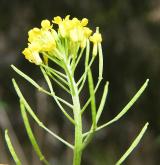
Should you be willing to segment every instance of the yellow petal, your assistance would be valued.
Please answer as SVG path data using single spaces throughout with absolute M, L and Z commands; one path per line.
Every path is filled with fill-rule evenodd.
M 85 27 L 83 28 L 85 37 L 87 37 L 87 38 L 91 35 L 92 31 L 92 30 L 87 27 Z
M 32 63 L 36 63 L 34 64 L 39 65 L 43 62 L 42 61 L 40 57 L 38 52 L 35 52 L 29 49 L 30 48 L 25 48 L 23 52 L 22 53 L 26 56 L 24 57 Z
M 77 25 L 77 28 L 80 24 L 80 22 L 77 18 L 73 18 L 72 21 L 73 26 L 76 27 Z
M 76 28 L 70 31 L 70 37 L 72 41 L 77 42 L 79 39 L 78 34 L 78 30 Z
M 38 38 L 38 37 L 41 33 L 41 30 L 38 28 L 34 28 L 32 29 L 28 32 L 29 37 L 28 40 L 30 42 L 31 42 Z
M 43 20 L 41 23 L 42 28 L 45 29 L 50 29 L 51 27 L 50 21 L 46 19 L 47 20 Z
M 83 26 L 86 26 L 88 23 L 88 19 L 87 18 L 83 18 L 81 22 L 82 27 Z
M 90 38 L 90 41 L 94 43 L 95 44 L 102 42 L 102 37 L 100 33 L 96 31 Z
M 69 20 L 70 16 L 71 15 L 67 15 L 64 20 L 67 21 L 65 20 Z
M 55 16 L 52 22 L 59 25 L 62 21 L 62 18 L 59 16 L 56 17 Z

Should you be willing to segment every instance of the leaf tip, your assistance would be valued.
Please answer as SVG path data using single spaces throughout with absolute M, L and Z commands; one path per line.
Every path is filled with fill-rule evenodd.
M 7 141 L 9 135 L 8 134 L 8 129 L 5 129 L 5 140 Z
M 146 81 L 147 85 L 149 81 L 149 80 L 148 78 Z
M 8 134 L 8 129 L 5 129 L 5 135 Z
M 16 83 L 15 79 L 13 78 L 12 77 L 12 82 L 13 84 Z
M 108 86 L 109 85 L 109 81 L 106 81 L 106 85 Z
M 149 124 L 149 123 L 148 121 L 145 125 L 147 128 Z
M 13 68 L 15 67 L 13 64 L 9 65 Z

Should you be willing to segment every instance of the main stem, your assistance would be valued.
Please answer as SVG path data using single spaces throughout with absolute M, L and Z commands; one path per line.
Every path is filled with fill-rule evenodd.
M 79 165 L 81 164 L 82 150 L 82 138 L 83 140 L 82 131 L 82 123 L 81 110 L 79 97 L 77 85 L 75 81 L 74 76 L 73 77 L 71 67 L 69 64 L 66 69 L 66 73 L 68 78 L 68 80 L 70 84 L 70 88 L 72 97 L 73 107 L 74 118 L 75 124 L 75 133 L 74 146 L 74 150 L 73 165 Z
M 82 150 L 82 137 L 83 139 L 82 134 L 82 120 L 80 110 L 79 96 L 76 95 L 72 97 L 74 106 L 74 112 L 75 128 L 75 137 L 74 152 L 73 165 L 79 165 L 81 164 Z

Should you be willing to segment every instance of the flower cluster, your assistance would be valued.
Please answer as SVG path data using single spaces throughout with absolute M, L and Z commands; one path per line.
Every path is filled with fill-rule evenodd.
M 88 19 L 84 18 L 82 20 L 78 20 L 77 18 L 70 19 L 69 15 L 63 19 L 59 16 L 55 17 L 52 21 L 52 25 L 49 20 L 43 20 L 41 23 L 41 28 L 35 28 L 31 29 L 28 33 L 28 47 L 23 50 L 25 51 L 21 52 L 25 55 L 25 58 L 31 62 L 37 64 L 35 65 L 40 65 L 43 61 L 40 56 L 40 54 L 48 53 L 49 54 L 57 58 L 62 59 L 63 59 L 63 56 L 68 56 L 68 54 L 72 56 L 74 55 L 73 50 L 76 47 L 84 49 L 86 46 L 87 39 L 94 43 L 93 44 L 93 54 L 96 55 L 97 53 L 97 47 L 98 43 L 102 42 L 102 38 L 100 33 L 97 30 L 91 37 L 92 31 L 89 27 L 86 27 L 88 23 Z M 53 24 L 57 24 L 58 25 L 58 29 L 57 31 L 53 29 L 53 25 Z M 67 46 L 68 53 L 64 52 L 63 51 Z
M 59 32 L 63 38 L 67 38 L 71 40 L 73 42 L 79 42 L 81 47 L 85 47 L 87 37 L 88 39 L 92 32 L 92 30 L 87 27 L 84 27 L 88 24 L 88 20 L 85 18 L 84 17 L 81 21 L 76 18 L 74 18 L 71 20 L 70 21 L 69 16 L 66 16 L 66 18 L 62 20 L 61 17 L 58 16 L 54 18 L 53 23 L 58 24 L 59 28 Z

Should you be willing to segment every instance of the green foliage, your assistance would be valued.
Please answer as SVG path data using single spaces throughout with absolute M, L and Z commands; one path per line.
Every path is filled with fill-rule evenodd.
M 35 138 L 31 128 L 29 122 L 25 108 L 24 103 L 23 105 L 23 101 L 20 101 L 20 107 L 22 116 L 26 130 L 32 145 L 36 153 L 42 162 L 44 162 L 45 165 L 49 165 L 48 161 L 46 160 L 41 151 Z
M 139 134 L 128 149 L 127 150 L 124 155 L 120 158 L 116 164 L 117 165 L 119 165 L 123 163 L 124 161 L 133 150 L 138 144 L 143 136 L 147 128 L 149 123 L 146 123 Z
M 5 130 L 5 139 L 9 150 L 16 164 L 17 165 L 22 165 L 22 164 L 15 151 L 9 136 L 8 134 L 8 130 Z
M 52 31 L 51 27 L 47 20 L 45 20 L 46 25 L 49 31 L 47 31 L 48 35 L 54 35 L 57 48 L 53 45 L 54 50 L 48 48 L 41 45 L 45 40 L 44 31 L 46 30 L 43 23 L 42 29 L 39 29 L 38 32 L 40 31 L 40 36 L 37 40 L 33 39 L 36 43 L 38 41 L 36 52 L 33 53 L 34 49 L 31 47 L 26 48 L 24 54 L 28 60 L 38 65 L 46 83 L 48 85 L 48 89 L 45 89 L 42 87 L 29 76 L 24 73 L 12 64 L 11 66 L 19 75 L 25 79 L 31 84 L 39 91 L 44 93 L 53 98 L 56 103 L 61 111 L 66 117 L 74 127 L 75 131 L 74 139 L 74 143 L 68 142 L 52 131 L 46 127 L 36 114 L 24 97 L 15 79 L 12 79 L 13 84 L 20 101 L 20 107 L 22 116 L 27 133 L 33 148 L 39 158 L 44 164 L 48 165 L 49 163 L 43 155 L 37 142 L 28 120 L 27 114 L 29 114 L 39 126 L 55 138 L 64 144 L 68 147 L 73 150 L 73 165 L 80 165 L 83 152 L 86 147 L 90 142 L 94 136 L 95 133 L 105 127 L 115 122 L 125 115 L 128 111 L 138 99 L 141 95 L 147 86 L 149 80 L 146 81 L 135 95 L 129 102 L 120 112 L 116 117 L 102 125 L 99 126 L 98 123 L 104 109 L 106 98 L 107 98 L 109 82 L 106 82 L 102 96 L 99 106 L 96 105 L 96 93 L 102 80 L 103 72 L 103 57 L 101 43 L 102 40 L 99 32 L 99 28 L 97 28 L 91 39 L 87 38 L 83 38 L 83 40 L 76 42 L 74 41 L 76 35 L 81 38 L 78 33 L 80 28 L 79 25 L 75 34 L 74 35 L 75 31 L 71 31 L 69 37 L 63 36 L 60 28 L 57 33 Z M 117 163 L 117 165 L 121 164 L 128 156 L 131 152 L 138 144 L 146 130 L 149 123 L 146 123 L 142 130 L 127 151 Z M 83 134 L 83 130 L 84 124 L 82 120 L 82 116 L 90 103 L 90 108 L 92 121 L 91 126 L 89 131 Z M 54 90 L 54 83 L 57 83 L 62 90 L 66 91 L 73 101 L 70 103 L 65 100 L 57 95 Z M 90 96 L 84 105 L 81 104 L 80 98 L 81 92 L 85 85 L 87 80 L 88 77 L 88 82 L 89 92 Z M 75 71 L 83 55 L 85 55 L 84 67 L 84 71 L 80 77 L 78 81 L 76 81 L 75 76 Z M 91 68 L 98 55 L 99 62 L 99 73 L 96 84 L 93 80 Z M 8 135 L 6 131 L 6 140 L 11 153 L 15 161 L 18 165 L 21 164 L 10 141 L 10 140 Z M 72 111 L 72 115 L 68 113 L 63 106 L 63 104 L 69 107 Z M 60 70 L 57 70 L 51 67 L 53 63 L 59 66 Z M 47 46 L 50 46 L 50 42 L 54 39 L 52 38 L 47 38 Z M 90 44 L 91 40 L 93 43 L 93 48 L 91 52 L 90 48 Z M 68 28 L 65 28 L 69 24 L 65 24 L 64 29 L 67 33 Z M 81 45 L 85 40 L 85 47 L 81 47 Z M 36 37 L 37 33 L 31 37 Z M 43 41 L 39 41 L 42 37 Z M 31 45 L 33 44 L 32 40 L 30 44 Z M 43 58 L 41 59 L 40 54 Z M 53 32 L 54 34 L 50 33 Z

